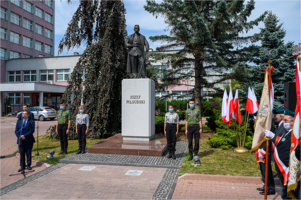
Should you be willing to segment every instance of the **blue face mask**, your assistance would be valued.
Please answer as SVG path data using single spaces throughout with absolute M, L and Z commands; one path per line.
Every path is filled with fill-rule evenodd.
M 169 112 L 173 112 L 173 109 L 169 109 Z
M 64 106 L 60 106 L 60 109 L 63 110 L 64 108 Z
M 85 111 L 83 110 L 79 110 L 80 113 L 83 113 Z
M 192 108 L 194 107 L 194 104 L 191 104 L 189 105 L 191 109 Z

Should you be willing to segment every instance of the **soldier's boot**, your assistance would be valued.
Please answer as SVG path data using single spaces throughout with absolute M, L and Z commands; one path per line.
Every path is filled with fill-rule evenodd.
M 68 146 L 64 145 L 64 149 L 63 154 L 65 154 L 63 155 L 68 154 L 67 151 L 67 147 Z
M 85 150 L 86 149 L 84 145 L 82 148 L 81 154 L 82 152 L 82 154 L 86 153 Z
M 59 154 L 58 152 L 58 155 L 64 154 L 62 153 L 64 152 L 62 148 Z
M 172 158 L 172 154 L 171 151 L 168 151 L 169 156 L 168 154 L 167 158 Z
M 190 153 L 190 157 L 189 157 L 188 161 L 191 161 L 193 159 L 193 155 L 194 154 Z
M 172 155 L 172 159 L 176 159 L 175 152 L 173 151 Z
M 79 149 L 77 153 L 75 154 L 80 154 L 82 151 L 82 147 L 79 146 Z

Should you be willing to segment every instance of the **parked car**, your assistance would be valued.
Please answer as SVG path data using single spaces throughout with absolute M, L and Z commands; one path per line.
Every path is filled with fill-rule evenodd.
M 56 118 L 57 114 L 56 110 L 55 110 L 52 108 L 46 106 L 40 107 L 36 106 L 38 107 L 31 107 L 27 110 L 33 113 L 34 115 L 34 119 L 39 119 L 39 121 L 44 121 L 46 119 L 54 120 Z M 20 115 L 18 114 L 22 114 L 23 111 L 18 113 L 17 112 L 17 117 Z

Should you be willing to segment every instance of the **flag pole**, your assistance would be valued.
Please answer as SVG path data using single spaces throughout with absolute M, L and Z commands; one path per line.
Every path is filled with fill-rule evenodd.
M 249 118 L 249 114 L 250 114 L 248 111 L 247 117 L 247 121 L 244 132 L 242 144 L 242 147 L 244 147 L 246 134 L 247 130 L 247 125 Z

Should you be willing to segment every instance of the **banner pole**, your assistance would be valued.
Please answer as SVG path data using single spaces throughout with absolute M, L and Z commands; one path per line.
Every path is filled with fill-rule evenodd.
M 265 188 L 264 199 L 266 200 L 267 198 L 267 189 L 268 185 L 267 187 L 268 183 L 268 164 L 269 160 L 268 162 L 269 156 L 269 143 L 270 139 L 266 140 L 266 159 L 265 163 L 266 161 L 265 166 Z

